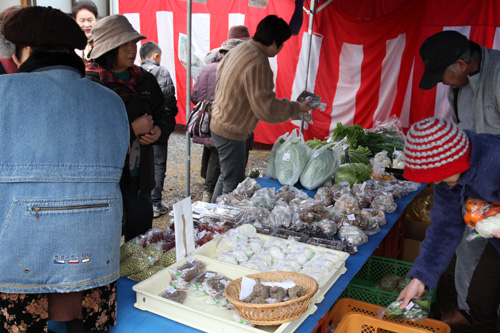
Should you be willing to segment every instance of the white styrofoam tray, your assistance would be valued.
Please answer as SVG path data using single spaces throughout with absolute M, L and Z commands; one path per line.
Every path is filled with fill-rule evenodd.
M 338 256 L 339 260 L 334 270 L 328 272 L 328 276 L 319 283 L 319 288 L 313 300 L 314 303 L 321 303 L 326 293 L 334 284 L 340 276 L 346 272 L 345 262 L 349 256 L 348 253 L 331 249 L 324 249 L 325 251 L 332 252 Z M 218 260 L 215 253 L 218 245 L 224 235 L 219 235 L 211 241 L 196 249 L 192 253 L 193 256 L 199 258 L 208 258 L 223 263 L 225 263 Z M 310 248 L 316 253 L 321 249 L 317 246 L 303 243 L 299 243 L 302 245 Z M 274 237 L 261 234 L 257 234 L 257 237 L 262 239 L 264 242 Z M 228 264 L 229 265 L 239 267 L 256 272 L 261 272 L 256 270 L 252 270 L 236 264 Z M 228 231 L 225 235 L 228 235 L 230 231 Z
M 284 333 L 293 332 L 308 316 L 316 311 L 317 308 L 312 301 L 307 311 L 297 320 L 279 325 L 273 326 L 254 326 L 244 325 L 233 320 L 233 311 L 227 310 L 211 304 L 207 303 L 208 296 L 197 296 L 189 292 L 183 304 L 178 303 L 164 298 L 158 295 L 162 292 L 170 285 L 171 277 L 169 269 L 165 269 L 149 278 L 133 286 L 133 289 L 136 293 L 136 302 L 134 306 L 139 309 L 151 312 L 197 329 L 207 332 L 228 332 L 232 333 L 247 332 L 269 332 Z M 225 263 L 207 258 L 198 258 L 195 259 L 205 262 L 207 270 L 218 272 L 234 280 L 243 276 L 256 273 L 257 271 L 240 266 Z M 171 266 L 172 267 L 183 265 L 187 261 L 187 257 L 181 261 Z

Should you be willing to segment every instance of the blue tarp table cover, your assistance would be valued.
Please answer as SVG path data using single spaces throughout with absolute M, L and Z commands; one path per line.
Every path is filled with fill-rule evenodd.
M 316 304 L 317 310 L 307 318 L 299 327 L 295 332 L 312 332 L 320 320 L 324 317 L 354 276 L 361 268 L 374 251 L 382 241 L 401 215 L 403 214 L 407 206 L 423 188 L 428 184 L 422 184 L 417 190 L 404 197 L 396 200 L 398 206 L 396 212 L 386 215 L 387 224 L 380 228 L 380 233 L 369 237 L 369 242 L 359 247 L 357 254 L 349 256 L 346 262 L 347 271 L 340 277 L 325 295 L 322 302 Z M 118 296 L 117 325 L 110 330 L 111 333 L 164 332 L 171 330 L 176 333 L 187 332 L 199 332 L 198 330 L 169 319 L 147 311 L 143 311 L 133 307 L 137 296 L 131 287 L 137 283 L 126 278 L 120 278 L 118 281 Z M 278 181 L 265 177 L 261 177 L 256 180 L 263 187 L 274 187 L 278 190 L 281 186 Z M 54 322 L 49 322 L 49 329 L 57 332 L 65 333 L 66 329 L 62 323 Z M 298 188 L 305 191 L 309 196 L 314 197 L 315 191 L 307 191 L 297 184 Z

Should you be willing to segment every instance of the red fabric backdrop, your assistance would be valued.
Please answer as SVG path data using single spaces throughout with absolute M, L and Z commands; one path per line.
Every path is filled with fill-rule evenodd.
M 472 1 L 466 0 L 335 0 L 315 15 L 313 27 L 313 53 L 309 67 L 308 90 L 320 95 L 326 106 L 326 111 L 313 110 L 313 121 L 305 127 L 304 135 L 306 139 L 327 137 L 338 121 L 347 125 L 357 124 L 369 129 L 378 121 L 384 121 L 393 116 L 398 117 L 405 128 L 417 121 L 430 116 L 450 117 L 449 106 L 446 99 L 447 87 L 440 85 L 431 91 L 422 91 L 417 87 L 424 69 L 417 51 L 426 37 L 441 30 L 450 29 L 458 30 L 477 42 L 489 48 L 500 48 L 500 2 L 493 0 Z M 119 12 L 135 19 L 133 25 L 151 40 L 158 42 L 164 51 L 166 61 L 162 62 L 173 74 L 176 85 L 179 110 L 178 123 L 185 124 L 187 73 L 177 56 L 179 34 L 187 33 L 187 2 L 179 0 L 157 1 L 119 0 Z M 194 45 L 204 52 L 220 46 L 226 38 L 229 26 L 235 24 L 246 24 L 252 35 L 258 23 L 265 15 L 276 14 L 289 22 L 295 6 L 294 0 L 270 0 L 266 8 L 248 7 L 248 0 L 207 0 L 207 5 L 192 3 Z M 301 32 L 285 43 L 285 47 L 271 63 L 276 78 L 276 93 L 279 98 L 295 99 L 305 86 L 306 66 L 305 53 L 308 48 L 308 33 L 309 17 L 305 12 Z M 255 132 L 256 141 L 271 144 L 282 134 L 300 125 L 297 121 L 273 125 L 260 122 Z M 171 17 L 171 23 L 163 24 L 164 17 Z M 326 1 L 322 0 L 316 3 L 316 9 Z M 304 0 L 304 6 L 309 8 L 309 0 Z

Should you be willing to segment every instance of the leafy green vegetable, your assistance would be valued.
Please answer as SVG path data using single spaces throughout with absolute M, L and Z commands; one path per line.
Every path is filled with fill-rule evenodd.
M 368 164 L 370 163 L 369 156 L 371 156 L 371 152 L 368 148 L 360 146 L 359 145 L 356 149 L 350 148 L 347 150 L 347 154 L 349 158 L 349 163 L 361 163 Z M 347 163 L 346 158 L 346 154 L 342 154 L 341 159 L 341 163 L 343 164 Z
M 301 137 L 296 137 L 291 140 L 288 140 L 277 150 L 275 160 L 275 169 L 276 179 L 283 185 L 294 185 L 298 180 L 300 175 L 308 161 L 309 157 L 309 152 L 310 150 Z
M 337 184 L 346 181 L 352 186 L 356 183 L 362 183 L 367 180 L 370 179 L 370 175 L 372 171 L 370 167 L 362 163 L 352 163 L 350 164 L 345 164 L 341 165 L 339 169 L 335 175 L 335 183 Z
M 359 125 L 351 125 L 346 127 L 340 122 L 338 122 L 332 134 L 332 141 L 342 140 L 344 137 L 347 138 L 347 144 L 351 147 L 356 148 L 360 142 L 364 141 L 365 133 L 364 129 Z
M 364 130 L 360 125 L 355 125 L 345 126 L 338 122 L 332 134 L 331 140 L 336 141 L 345 138 L 347 139 L 347 143 L 351 149 L 356 149 L 359 145 L 369 149 L 371 153 L 368 157 L 371 157 L 385 149 L 391 157 L 394 150 L 404 151 L 404 139 L 400 137 L 396 137 Z
M 359 145 L 366 147 L 372 152 L 373 156 L 378 153 L 384 150 L 388 151 L 388 156 L 392 157 L 393 153 L 395 149 L 400 151 L 404 151 L 404 140 L 400 138 L 397 138 L 384 135 L 368 131 L 366 131 L 366 135 L 362 139 L 358 141 Z
M 412 300 L 409 304 L 405 309 L 399 309 L 403 301 L 397 301 L 390 303 L 385 312 L 390 318 L 395 319 L 412 319 L 416 320 L 419 319 L 423 319 L 427 317 L 429 312 L 429 304 L 428 300 Z
M 288 137 L 289 133 L 287 132 L 278 138 L 275 142 L 271 150 L 268 164 L 266 172 L 266 175 L 270 177 L 271 178 L 276 179 L 276 175 L 275 160 L 277 150 L 279 149 L 286 140 L 287 136 Z
M 310 158 L 301 174 L 299 179 L 302 186 L 309 190 L 315 189 L 322 185 L 332 177 L 338 169 L 340 165 L 340 156 L 342 151 L 341 147 L 337 147 L 334 151 L 330 150 L 331 144 L 321 148 L 312 150 Z
M 327 142 L 316 138 L 306 141 L 306 145 L 307 144 L 309 148 L 314 149 L 318 149 L 328 144 Z

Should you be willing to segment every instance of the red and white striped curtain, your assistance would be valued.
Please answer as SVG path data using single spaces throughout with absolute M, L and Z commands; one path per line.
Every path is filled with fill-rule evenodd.
M 308 69 L 307 90 L 318 94 L 327 106 L 325 111 L 314 110 L 312 123 L 306 124 L 304 131 L 305 139 L 317 138 L 322 139 L 328 136 L 339 121 L 346 125 L 357 124 L 369 129 L 378 121 L 383 121 L 393 116 L 398 117 L 405 128 L 417 121 L 430 116 L 450 117 L 450 108 L 447 99 L 448 88 L 440 83 L 434 90 L 424 91 L 419 89 L 418 84 L 424 69 L 418 53 L 421 44 L 429 36 L 442 30 L 451 29 L 456 30 L 488 48 L 500 48 L 500 2 L 496 0 L 335 0 L 315 15 L 313 29 L 310 60 L 307 64 L 310 37 L 308 33 L 309 16 L 305 13 L 302 28 L 299 34 L 291 38 L 277 57 L 269 59 L 275 75 L 277 98 L 295 99 L 306 86 L 306 73 Z M 179 108 L 178 123 L 184 124 L 186 119 L 186 71 L 177 57 L 179 35 L 187 32 L 187 2 L 182 0 L 151 0 L 147 1 L 119 0 L 120 12 L 128 17 L 136 29 L 162 47 L 162 65 L 168 68 L 175 82 Z M 270 14 L 278 15 L 288 22 L 295 8 L 295 0 L 269 0 L 267 8 L 248 7 L 248 0 L 208 0 L 206 5 L 192 2 L 192 44 L 200 54 L 206 54 L 210 50 L 219 46 L 226 40 L 229 26 L 245 24 L 253 35 L 259 20 Z M 282 134 L 301 125 L 296 120 L 280 124 L 271 124 L 260 122 L 255 132 L 256 142 L 271 144 Z M 316 2 L 316 9 L 326 1 Z M 304 4 L 307 8 L 310 4 L 305 0 Z

